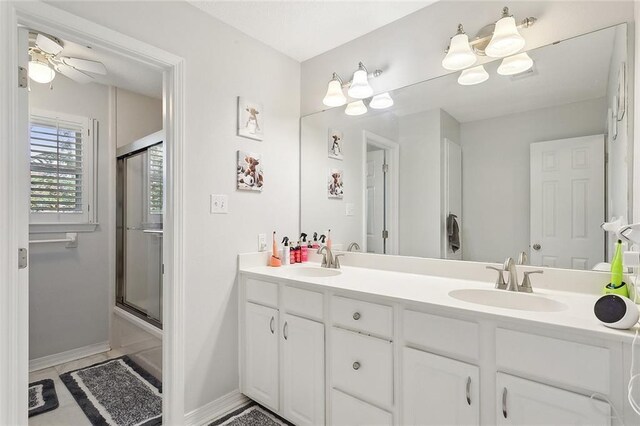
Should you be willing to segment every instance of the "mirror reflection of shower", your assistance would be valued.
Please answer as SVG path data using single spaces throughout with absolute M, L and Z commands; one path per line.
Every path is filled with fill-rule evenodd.
M 163 211 L 164 157 L 163 132 L 158 132 L 118 149 L 117 168 L 117 235 L 116 239 L 117 255 L 117 280 L 116 303 L 120 307 L 157 327 L 162 328 L 162 281 Z

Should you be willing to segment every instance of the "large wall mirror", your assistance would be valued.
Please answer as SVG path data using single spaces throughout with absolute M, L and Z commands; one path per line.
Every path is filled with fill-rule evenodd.
M 621 24 L 528 51 L 535 64 L 531 70 L 512 76 L 497 75 L 500 60 L 484 64 L 490 78 L 480 85 L 460 86 L 457 72 L 389 92 L 395 104 L 387 109 L 369 109 L 364 115 L 348 116 L 342 106 L 303 117 L 301 123 L 301 230 L 309 234 L 331 230 L 334 246 L 345 248 L 354 241 L 365 252 L 500 263 L 525 251 L 530 265 L 590 270 L 611 257 L 613 240 L 599 226 L 605 219 L 620 216 L 631 222 L 632 133 L 628 99 L 632 87 L 627 24 Z

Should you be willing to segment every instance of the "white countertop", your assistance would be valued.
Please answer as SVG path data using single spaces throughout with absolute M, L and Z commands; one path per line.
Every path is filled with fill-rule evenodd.
M 295 274 L 295 270 L 301 268 L 318 268 L 317 263 L 308 263 L 284 266 L 276 268 L 265 266 L 249 266 L 240 268 L 240 272 L 256 278 L 276 279 L 280 281 L 310 285 L 335 290 L 354 292 L 393 299 L 398 301 L 422 303 L 441 312 L 445 310 L 468 317 L 493 318 L 504 322 L 517 323 L 556 329 L 563 328 L 569 333 L 631 343 L 635 330 L 617 330 L 606 327 L 599 322 L 593 312 L 593 306 L 599 295 L 536 288 L 534 283 L 534 295 L 547 297 L 567 305 L 567 309 L 556 312 L 528 311 L 489 306 L 459 300 L 450 296 L 448 292 L 458 289 L 494 289 L 494 283 L 461 279 L 347 266 L 340 268 L 341 274 L 333 277 L 301 277 Z M 531 297 L 531 294 L 519 293 L 518 297 Z

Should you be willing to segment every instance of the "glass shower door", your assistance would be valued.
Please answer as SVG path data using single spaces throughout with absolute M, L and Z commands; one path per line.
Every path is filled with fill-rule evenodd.
M 161 327 L 162 321 L 162 256 L 163 234 L 163 144 L 159 143 L 133 152 L 118 158 L 118 244 L 118 278 L 117 305 L 157 326 Z

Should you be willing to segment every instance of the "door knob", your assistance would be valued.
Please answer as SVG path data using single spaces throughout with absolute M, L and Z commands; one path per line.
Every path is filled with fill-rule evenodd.
M 541 249 L 541 245 L 538 243 L 534 243 L 536 244 L 533 244 L 532 248 L 537 251 L 539 251 Z

